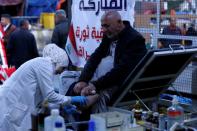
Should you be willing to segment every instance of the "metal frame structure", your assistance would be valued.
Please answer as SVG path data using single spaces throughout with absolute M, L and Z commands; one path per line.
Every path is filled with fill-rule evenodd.
M 160 33 L 161 25 L 161 19 L 164 18 L 168 18 L 171 16 L 169 15 L 163 15 L 160 13 L 162 9 L 161 8 L 161 4 L 164 0 L 154 0 L 148 2 L 152 2 L 156 3 L 156 14 L 150 16 L 155 18 L 156 19 L 156 23 L 153 28 L 146 27 L 134 26 L 140 33 L 149 34 L 151 34 L 151 43 L 154 49 L 158 49 L 157 44 L 160 38 L 161 39 L 169 39 L 186 40 L 191 40 L 192 42 L 192 46 L 197 46 L 197 37 L 195 36 L 189 36 L 171 35 L 164 35 Z M 196 90 L 195 88 L 197 84 L 197 78 L 194 77 L 197 76 L 197 66 L 196 61 L 192 61 L 180 75 L 177 79 L 173 84 L 177 91 L 180 91 L 183 95 L 187 97 L 190 96 L 190 98 L 192 98 L 191 95 L 196 97 L 197 98 Z M 176 15 L 177 18 L 187 18 L 187 19 L 195 21 L 195 24 L 197 24 L 197 9 L 194 10 L 195 14 L 191 15 L 193 14 Z M 189 90 L 191 91 L 190 93 L 183 91 L 189 88 L 190 88 Z M 182 85 L 179 84 L 182 83 L 183 83 L 183 78 L 184 80 L 184 85 L 189 85 L 185 87 Z M 139 18 L 144 17 L 143 14 L 141 17 L 139 14 Z M 197 1 L 195 1 L 196 6 L 197 5 Z M 165 0 L 165 2 L 168 1 L 170 0 Z M 192 71 L 192 75 L 190 74 Z M 171 92 L 171 88 L 169 88 L 170 90 Z M 135 0 L 137 1 L 139 0 Z M 173 88 L 172 90 L 174 90 Z M 184 94 L 185 93 L 187 94 Z
M 149 51 L 146 55 L 131 73 L 120 88 L 120 89 L 122 93 L 120 94 L 120 91 L 117 91 L 120 95 L 115 95 L 113 96 L 117 96 L 111 100 L 116 101 L 111 105 L 116 106 L 123 106 L 127 104 L 133 100 L 137 100 L 138 99 L 142 102 L 141 98 L 142 99 L 152 99 L 154 98 L 167 89 L 172 83 L 191 61 L 197 52 L 197 48 L 192 48 L 184 49 L 180 48 L 175 50 L 168 49 L 164 50 L 153 50 Z M 161 65 L 161 72 L 159 72 L 159 68 L 154 68 L 159 65 L 160 67 Z M 180 57 L 182 57 L 183 58 L 178 60 L 176 59 Z M 171 63 L 176 60 L 177 62 L 175 63 Z M 168 70 L 171 66 L 172 69 Z M 155 93 L 151 93 L 151 91 L 153 92 Z

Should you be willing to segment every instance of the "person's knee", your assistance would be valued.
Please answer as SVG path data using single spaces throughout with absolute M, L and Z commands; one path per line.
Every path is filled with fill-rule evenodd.
M 75 85 L 77 82 L 75 82 L 71 84 L 68 90 L 65 95 L 68 96 L 76 96 L 77 94 L 76 95 L 73 89 Z

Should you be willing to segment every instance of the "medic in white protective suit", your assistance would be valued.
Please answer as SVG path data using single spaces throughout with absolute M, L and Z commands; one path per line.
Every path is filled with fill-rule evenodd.
M 4 84 L 0 88 L 0 131 L 26 131 L 31 129 L 31 113 L 35 110 L 39 103 L 43 103 L 43 100 L 47 100 L 52 103 L 59 104 L 69 105 L 70 104 L 78 103 L 82 105 L 85 105 L 87 98 L 83 96 L 79 96 L 73 97 L 66 96 L 55 93 L 53 87 L 53 78 L 56 73 L 61 73 L 64 68 L 68 66 L 68 58 L 66 52 L 62 49 L 58 47 L 54 44 L 49 44 L 44 48 L 43 53 L 43 57 L 38 57 L 31 60 L 27 62 L 22 65 L 14 72 L 10 78 L 6 80 Z

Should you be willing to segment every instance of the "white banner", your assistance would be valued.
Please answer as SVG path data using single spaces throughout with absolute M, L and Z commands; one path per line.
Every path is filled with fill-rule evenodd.
M 6 54 L 5 47 L 4 43 L 3 40 L 4 33 L 3 28 L 0 24 L 0 55 L 2 62 L 2 67 L 7 67 L 7 65 L 8 67 Z
M 83 67 L 86 62 L 86 61 L 94 51 L 99 45 L 101 41 L 103 34 L 100 21 L 101 17 L 105 11 L 113 10 L 117 10 L 121 15 L 123 20 L 127 20 L 130 21 L 131 25 L 133 25 L 134 19 L 134 10 L 135 0 L 73 0 L 72 9 L 72 21 L 74 33 L 75 42 L 74 46 L 78 58 L 77 59 L 73 57 L 71 50 L 71 45 L 69 44 L 74 44 L 69 40 L 72 38 L 68 38 L 66 49 L 70 57 L 72 62 L 77 66 L 79 67 Z

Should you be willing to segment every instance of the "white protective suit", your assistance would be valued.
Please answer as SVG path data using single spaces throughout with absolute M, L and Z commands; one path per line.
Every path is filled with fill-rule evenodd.
M 64 54 L 60 54 L 55 55 L 57 56 L 52 55 L 53 57 L 48 56 L 35 58 L 25 63 L 14 72 L 11 77 L 7 80 L 5 82 L 0 88 L 0 131 L 26 131 L 31 129 L 31 114 L 35 109 L 38 104 L 47 99 L 50 102 L 57 104 L 70 104 L 71 98 L 66 96 L 61 95 L 54 92 L 52 80 L 54 75 L 54 71 L 57 67 L 55 66 L 62 66 L 67 63 L 64 61 L 69 59 L 67 59 L 60 56 Z M 55 60 L 56 58 L 60 59 L 59 58 L 63 60 Z M 60 51 L 55 50 L 58 52 Z M 55 52 L 50 52 L 53 53 Z

